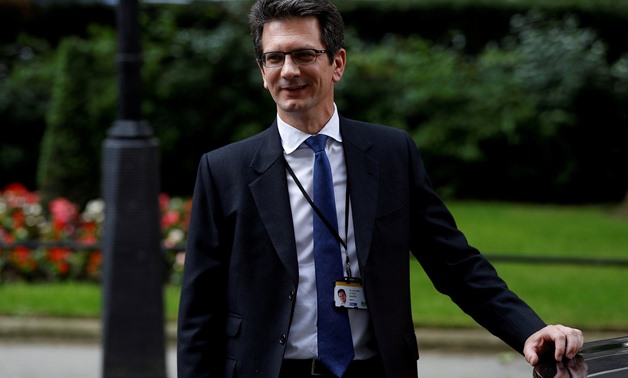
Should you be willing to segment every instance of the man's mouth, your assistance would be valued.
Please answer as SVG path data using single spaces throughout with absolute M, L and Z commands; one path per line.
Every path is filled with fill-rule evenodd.
M 289 91 L 292 92 L 298 91 L 303 89 L 307 86 L 303 85 L 298 86 L 284 87 L 284 89 Z

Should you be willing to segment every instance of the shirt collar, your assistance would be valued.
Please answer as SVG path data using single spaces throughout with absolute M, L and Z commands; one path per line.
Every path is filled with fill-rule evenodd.
M 278 130 L 280 135 L 283 148 L 286 154 L 290 154 L 296 150 L 305 140 L 312 135 L 303 132 L 285 122 L 277 114 L 277 120 Z M 342 142 L 339 125 L 339 118 L 336 106 L 334 103 L 334 111 L 331 118 L 319 133 L 330 137 L 339 142 Z

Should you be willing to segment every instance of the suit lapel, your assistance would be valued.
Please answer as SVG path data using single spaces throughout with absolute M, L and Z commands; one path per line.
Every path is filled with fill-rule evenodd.
M 286 176 L 285 161 L 282 157 L 283 150 L 276 123 L 260 135 L 260 143 L 251 163 L 251 168 L 259 174 L 258 178 L 249 184 L 249 187 L 263 223 L 278 255 L 296 285 L 298 281 L 298 267 L 296 253 L 296 246 L 294 238 L 294 231 L 288 193 Z
M 364 131 L 353 121 L 340 117 L 340 129 L 342 134 L 348 178 L 348 182 L 352 209 L 357 253 L 361 270 L 363 270 L 369 254 L 377 203 L 378 184 L 377 180 L 378 174 L 378 162 L 368 154 L 372 143 L 363 136 Z
M 294 234 L 287 184 L 285 161 L 282 157 L 283 150 L 276 123 L 260 135 L 260 143 L 251 163 L 251 168 L 259 174 L 258 178 L 251 183 L 249 187 L 261 218 L 280 259 L 296 285 L 298 281 L 298 267 Z M 347 169 L 349 189 L 352 209 L 357 252 L 361 270 L 363 268 L 369 254 L 376 210 L 378 186 L 378 162 L 368 154 L 372 143 L 363 136 L 363 130 L 353 121 L 340 117 L 340 128 L 342 135 Z

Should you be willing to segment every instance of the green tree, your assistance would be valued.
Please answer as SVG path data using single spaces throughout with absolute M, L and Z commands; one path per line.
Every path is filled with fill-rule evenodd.
M 43 139 L 37 177 L 42 199 L 46 202 L 58 196 L 65 196 L 82 205 L 91 199 L 100 197 L 100 165 L 101 145 L 107 128 L 115 117 L 116 92 L 115 88 L 115 68 L 113 61 L 115 46 L 113 32 L 100 32 L 97 38 L 85 40 L 72 37 L 66 39 L 60 44 L 57 54 L 57 69 L 52 90 L 52 100 L 46 117 L 47 126 Z
M 166 8 L 160 13 L 145 18 L 145 48 L 144 80 L 145 86 L 144 117 L 149 121 L 160 141 L 162 181 L 162 190 L 172 194 L 190 194 L 200 157 L 205 152 L 253 134 L 270 125 L 275 114 L 270 97 L 263 88 L 261 77 L 253 55 L 253 50 L 247 25 L 238 8 L 215 8 L 200 4 L 184 11 L 178 8 Z M 187 18 L 194 9 L 207 20 L 205 24 L 190 23 Z
M 0 188 L 13 181 L 21 182 L 33 190 L 36 186 L 33 173 L 36 169 L 39 155 L 40 143 L 45 127 L 45 115 L 50 99 L 50 89 L 53 80 L 54 64 L 49 44 L 44 41 L 23 35 L 14 42 L 0 47 L 0 127 L 2 134 L 0 143 Z

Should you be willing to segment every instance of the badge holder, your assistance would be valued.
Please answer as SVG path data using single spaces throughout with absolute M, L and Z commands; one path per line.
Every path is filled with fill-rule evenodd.
M 351 277 L 344 277 L 344 278 L 335 282 L 334 294 L 336 307 L 342 307 L 350 309 L 367 309 L 367 306 L 361 281 L 359 278 Z

